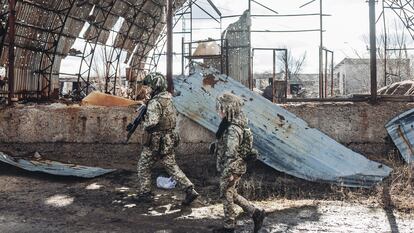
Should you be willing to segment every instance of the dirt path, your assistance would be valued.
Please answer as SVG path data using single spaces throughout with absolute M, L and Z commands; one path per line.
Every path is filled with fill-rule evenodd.
M 181 232 L 211 232 L 212 228 L 221 224 L 222 212 L 221 205 L 215 203 L 218 194 L 209 192 L 212 188 L 202 190 L 203 198 L 190 209 L 181 209 L 179 204 L 182 197 L 180 192 L 157 191 L 157 197 L 153 205 L 141 205 L 135 206 L 124 199 L 127 195 L 136 185 L 134 172 L 120 171 L 103 177 L 90 180 L 58 177 L 35 173 L 26 172 L 10 166 L 0 164 L 0 232 L 114 232 L 156 232 L 160 233 Z M 304 200 L 272 200 L 274 201 L 256 202 L 270 212 L 262 232 L 413 232 L 414 226 L 414 218 L 387 211 L 380 208 L 342 202 L 335 202 Z M 252 223 L 247 216 L 242 215 L 238 223 L 238 232 L 249 232 L 252 227 Z

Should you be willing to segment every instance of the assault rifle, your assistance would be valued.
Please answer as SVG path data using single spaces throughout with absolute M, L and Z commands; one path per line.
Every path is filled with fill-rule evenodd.
M 126 142 L 124 143 L 127 143 L 132 135 L 135 131 L 138 126 L 141 122 L 142 121 L 147 109 L 145 105 L 140 105 L 138 109 L 137 108 L 138 115 L 135 119 L 133 123 L 129 123 L 126 129 L 127 133 L 128 131 Z

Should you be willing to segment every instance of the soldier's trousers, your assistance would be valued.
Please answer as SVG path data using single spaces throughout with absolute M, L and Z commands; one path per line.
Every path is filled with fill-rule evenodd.
M 148 147 L 144 146 L 140 157 L 137 165 L 139 184 L 140 182 L 140 193 L 145 193 L 151 191 L 151 171 L 154 165 L 157 161 L 161 161 L 160 162 L 169 175 L 173 177 L 182 187 L 186 188 L 193 187 L 193 184 L 187 177 L 179 167 L 176 162 L 175 158 L 175 154 L 173 151 L 170 153 L 162 156 L 162 157 L 156 154 Z
M 240 175 L 233 175 L 233 179 L 231 179 L 231 175 L 223 175 L 220 179 L 220 187 L 221 197 L 223 205 L 224 211 L 224 228 L 235 228 L 236 224 L 236 219 L 237 215 L 235 210 L 236 204 L 238 205 L 246 212 L 250 215 L 252 215 L 256 209 L 256 207 L 243 197 L 237 193 L 237 187 L 241 177 Z

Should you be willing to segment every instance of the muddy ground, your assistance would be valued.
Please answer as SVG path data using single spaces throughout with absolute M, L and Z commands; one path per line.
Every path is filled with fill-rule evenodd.
M 124 199 L 137 188 L 136 175 L 133 170 L 119 170 L 113 173 L 94 179 L 84 179 L 60 177 L 38 173 L 27 172 L 8 165 L 0 164 L 0 232 L 160 232 L 211 232 L 214 227 L 220 226 L 222 215 L 222 207 L 217 201 L 218 195 L 216 186 L 209 186 L 200 190 L 202 197 L 190 208 L 181 208 L 180 201 L 184 196 L 178 191 L 172 191 L 156 190 L 157 196 L 153 204 L 139 204 L 135 206 L 133 202 Z M 313 199 L 301 199 L 291 200 L 280 198 L 254 202 L 266 209 L 268 213 L 264 228 L 261 232 L 413 232 L 414 226 L 414 216 L 394 211 L 390 208 L 383 208 L 376 204 L 360 202 L 338 201 L 329 201 Z M 251 232 L 253 222 L 246 216 L 241 214 L 238 223 L 237 232 Z

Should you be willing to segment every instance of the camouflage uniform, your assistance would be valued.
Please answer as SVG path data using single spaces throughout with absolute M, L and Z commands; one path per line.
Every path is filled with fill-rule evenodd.
M 217 170 L 221 173 L 220 182 L 220 196 L 223 203 L 225 219 L 224 220 L 224 228 L 229 229 L 234 229 L 236 224 L 236 219 L 235 204 L 239 205 L 243 210 L 251 215 L 253 215 L 258 209 L 242 196 L 237 193 L 237 189 L 241 176 L 246 173 L 246 159 L 245 155 L 252 150 L 253 138 L 247 125 L 247 119 L 241 111 L 241 103 L 231 106 L 223 106 L 223 100 L 225 103 L 225 100 L 219 98 L 218 101 L 222 101 L 217 108 L 226 115 L 221 125 L 226 121 L 228 125 L 225 129 L 224 132 L 216 134 L 217 138 L 215 151 L 217 158 Z
M 172 101 L 172 95 L 165 91 L 154 96 L 148 103 L 146 115 L 145 114 L 144 128 L 149 134 L 148 140 L 144 147 L 138 162 L 138 175 L 140 183 L 140 193 L 149 193 L 151 190 L 151 170 L 155 162 L 160 161 L 167 172 L 185 189 L 192 188 L 194 185 L 186 176 L 178 166 L 175 159 L 175 153 L 174 149 L 179 143 L 179 139 L 178 134 L 174 131 L 176 124 L 176 113 Z

